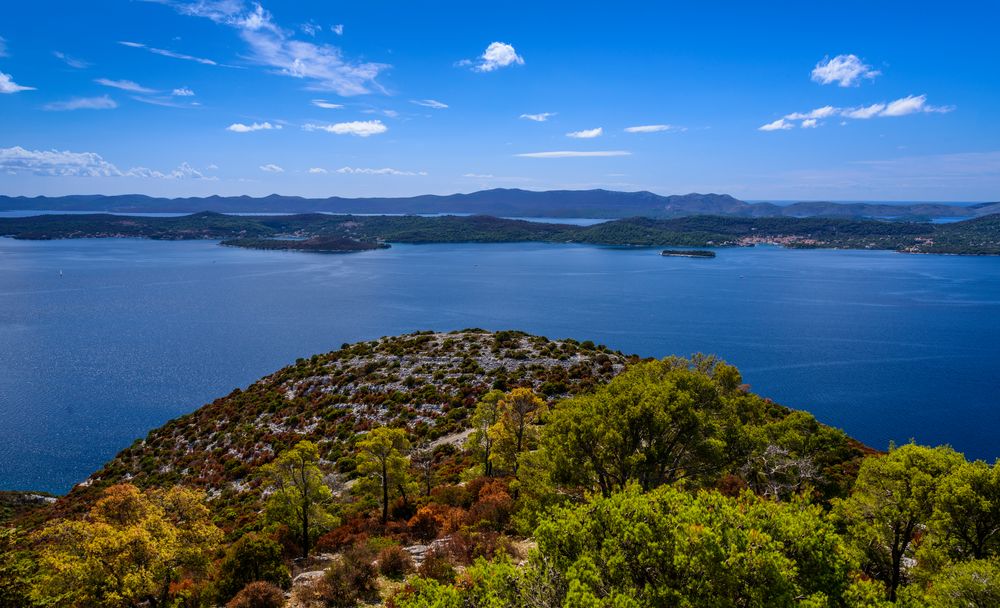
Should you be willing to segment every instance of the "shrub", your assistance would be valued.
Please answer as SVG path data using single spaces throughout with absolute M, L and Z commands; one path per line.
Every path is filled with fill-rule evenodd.
M 466 528 L 453 534 L 448 542 L 448 549 L 452 557 L 462 564 L 471 564 L 478 558 L 491 559 L 499 553 L 514 555 L 515 549 L 508 538 L 496 532 L 474 532 Z
M 289 572 L 282 559 L 282 548 L 277 542 L 262 534 L 256 533 L 248 533 L 241 537 L 227 550 L 219 569 L 218 592 L 220 603 L 233 597 L 250 583 L 257 581 L 264 581 L 286 589 L 290 583 Z
M 339 559 L 332 564 L 318 584 L 316 590 L 318 598 L 327 606 L 334 608 L 349 608 L 354 606 L 362 599 L 370 599 L 377 595 L 377 571 L 374 565 L 371 552 L 364 547 L 353 547 L 343 553 Z
M 418 573 L 421 577 L 435 580 L 442 583 L 450 583 L 454 581 L 456 571 L 445 553 L 435 550 L 426 555 L 422 563 L 418 569 Z
M 248 583 L 227 605 L 226 603 L 227 608 L 282 608 L 285 603 L 284 593 L 274 584 L 262 581 Z
M 383 548 L 378 555 L 378 566 L 380 573 L 388 578 L 395 579 L 400 579 L 413 570 L 413 563 L 410 554 L 402 548 L 396 545 Z

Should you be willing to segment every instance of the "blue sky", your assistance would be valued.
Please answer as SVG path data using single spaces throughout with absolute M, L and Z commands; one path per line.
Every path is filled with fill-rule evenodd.
M 922 200 L 1000 200 L 1000 81 L 995 29 L 1000 13 L 997 3 L 787 3 L 707 2 L 679 4 L 614 2 L 541 3 L 249 2 L 238 0 L 8 2 L 0 26 L 0 194 L 140 193 L 171 196 L 219 195 L 388 196 L 472 191 L 492 187 L 647 190 L 659 193 L 726 192 L 745 199 Z

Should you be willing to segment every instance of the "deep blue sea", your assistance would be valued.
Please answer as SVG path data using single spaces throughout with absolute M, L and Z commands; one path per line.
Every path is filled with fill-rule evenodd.
M 620 350 L 651 356 L 711 351 L 737 365 L 754 390 L 792 407 L 806 409 L 875 447 L 884 449 L 890 440 L 950 444 L 974 458 L 1000 457 L 1000 257 L 908 256 L 889 252 L 787 250 L 771 247 L 719 250 L 715 260 L 664 258 L 655 250 L 543 244 L 395 246 L 388 250 L 342 255 L 255 251 L 221 247 L 208 241 L 80 240 L 37 242 L 0 239 L 0 488 L 65 491 L 148 430 L 304 356 L 337 348 L 343 343 L 422 329 L 514 328 L 550 336 L 595 340 Z

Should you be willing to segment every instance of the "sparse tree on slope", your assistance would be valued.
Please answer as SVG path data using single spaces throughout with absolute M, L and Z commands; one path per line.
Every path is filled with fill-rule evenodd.
M 302 441 L 279 456 L 263 468 L 263 474 L 267 481 L 270 494 L 267 501 L 266 512 L 269 519 L 286 525 L 293 531 L 301 548 L 301 556 L 307 558 L 313 539 L 322 531 L 335 524 L 336 520 L 329 510 L 333 495 L 319 467 L 319 454 L 317 446 L 309 441 Z
M 403 454 L 411 447 L 404 431 L 398 428 L 378 427 L 369 432 L 367 436 L 359 442 L 358 471 L 375 483 L 380 491 L 379 501 L 381 508 L 381 520 L 383 524 L 388 523 L 388 512 L 391 493 L 400 489 L 405 490 L 409 465 L 408 458 Z

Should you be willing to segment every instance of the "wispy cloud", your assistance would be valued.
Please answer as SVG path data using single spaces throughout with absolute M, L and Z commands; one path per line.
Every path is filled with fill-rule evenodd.
M 126 177 L 172 179 L 215 179 L 204 175 L 185 162 L 172 171 L 163 172 L 141 167 L 137 167 L 123 171 L 97 153 L 91 152 L 77 152 L 53 150 L 28 150 L 19 146 L 8 148 L 0 148 L 0 172 L 23 173 L 44 176 L 75 177 Z
M 143 86 L 133 81 L 127 80 L 113 80 L 105 78 L 99 78 L 94 80 L 95 83 L 108 87 L 136 93 L 149 94 L 155 93 L 158 91 Z
M 558 114 L 554 112 L 542 112 L 544 113 L 530 114 L 521 114 L 519 118 L 523 119 L 538 122 L 545 122 L 551 117 Z
M 309 168 L 307 172 L 310 174 L 327 174 L 328 172 L 326 169 L 317 167 L 312 167 L 314 168 Z
M 343 104 L 332 103 L 325 100 L 319 99 L 315 99 L 311 102 L 314 106 L 326 109 L 341 109 L 344 107 Z
M 219 66 L 220 64 L 213 60 L 194 56 L 181 53 L 170 50 L 147 46 L 146 44 L 129 41 L 120 41 L 119 44 L 129 47 L 134 48 L 144 49 L 151 53 L 171 58 L 196 62 L 204 65 Z
M 784 118 L 780 118 L 770 123 L 765 124 L 757 129 L 761 131 L 765 131 L 788 130 L 794 128 L 794 124 Z
M 911 95 L 889 102 L 885 102 L 849 108 L 840 108 L 832 106 L 825 106 L 806 112 L 795 112 L 760 127 L 757 130 L 766 131 L 787 130 L 795 127 L 795 121 L 800 121 L 799 126 L 806 128 L 813 128 L 822 124 L 818 120 L 834 117 L 863 120 L 879 117 L 897 117 L 921 113 L 947 113 L 955 110 L 954 106 L 934 106 L 927 103 L 926 95 Z
M 283 126 L 280 124 L 273 124 L 268 122 L 259 123 L 255 122 L 251 124 L 234 123 L 225 128 L 227 129 L 225 130 L 237 133 L 245 133 L 266 130 L 280 130 Z
M 317 130 L 339 135 L 352 135 L 362 137 L 366 137 L 386 132 L 389 129 L 379 120 L 371 120 L 369 121 L 355 121 L 330 124 L 318 124 L 310 123 L 303 125 L 303 129 L 307 131 L 317 131 Z
M 88 62 L 72 57 L 60 51 L 54 51 L 52 56 L 54 56 L 62 61 L 67 65 L 75 69 L 87 69 L 90 65 Z
M 885 109 L 881 111 L 879 115 L 888 117 L 903 116 L 916 113 L 947 113 L 954 110 L 954 106 L 931 106 L 926 103 L 926 95 L 915 96 L 911 95 L 904 98 L 898 99 L 892 102 L 888 103 Z
M 106 110 L 118 108 L 118 104 L 108 96 L 104 95 L 99 97 L 75 98 L 64 101 L 50 103 L 42 107 L 48 111 L 98 110 Z
M 34 87 L 20 85 L 13 81 L 12 75 L 0 72 L 0 94 L 11 94 L 24 91 L 35 90 Z
M 600 127 L 591 129 L 583 130 L 566 133 L 567 137 L 582 139 L 589 139 L 598 137 L 603 134 L 603 129 Z
M 461 66 L 471 66 L 473 71 L 482 72 L 491 72 L 501 68 L 513 65 L 524 65 L 524 59 L 518 54 L 512 45 L 502 42 L 492 42 L 480 56 L 475 60 L 462 60 L 457 63 Z
M 180 87 L 172 90 L 171 95 L 177 97 L 188 97 L 195 96 L 195 92 L 189 88 L 185 87 Z
M 336 24 L 332 26 L 331 27 L 331 31 L 335 34 L 339 36 L 343 35 L 344 31 L 344 25 L 342 24 Z
M 305 23 L 300 25 L 301 31 L 311 37 L 315 37 L 323 28 L 319 25 L 312 21 Z
M 836 83 L 842 87 L 856 86 L 863 79 L 873 79 L 880 75 L 879 71 L 866 64 L 857 56 L 853 54 L 841 54 L 832 58 L 826 57 L 815 66 L 811 73 L 811 80 L 823 84 L 829 84 Z
M 612 151 L 552 151 L 515 154 L 515 156 L 529 158 L 567 158 L 590 157 L 613 157 L 628 156 L 632 153 L 628 151 L 614 150 Z
M 832 106 L 825 106 L 803 113 L 798 112 L 789 114 L 784 117 L 789 120 L 795 120 L 818 119 L 827 118 L 839 114 L 840 110 Z
M 623 130 L 628 133 L 652 133 L 670 131 L 681 131 L 686 130 L 682 127 L 668 124 L 653 124 L 651 125 L 643 125 L 627 127 Z
M 404 171 L 391 168 L 354 168 L 346 166 L 336 170 L 337 173 L 355 175 L 381 175 L 404 176 L 425 176 L 428 174 L 423 171 L 416 172 L 412 171 Z
M 259 169 L 264 172 L 271 173 L 282 173 L 285 171 L 282 167 L 275 164 L 267 164 L 259 166 Z
M 422 100 L 411 100 L 411 103 L 421 106 L 430 108 L 435 109 L 445 109 L 449 107 L 448 105 L 442 102 L 432 99 L 424 99 Z
M 134 100 L 145 104 L 163 107 L 178 108 L 194 108 L 200 105 L 198 102 L 182 102 L 171 96 L 146 96 L 136 95 L 131 97 Z
M 234 29 L 249 48 L 249 59 L 257 64 L 273 69 L 276 73 L 308 81 L 312 89 L 334 91 L 341 95 L 360 95 L 383 89 L 376 81 L 377 75 L 390 66 L 380 63 L 352 61 L 345 59 L 340 48 L 327 44 L 304 41 L 294 38 L 294 32 L 284 29 L 274 22 L 272 15 L 259 2 L 251 5 L 241 0 L 160 0 L 182 14 L 206 18 Z

